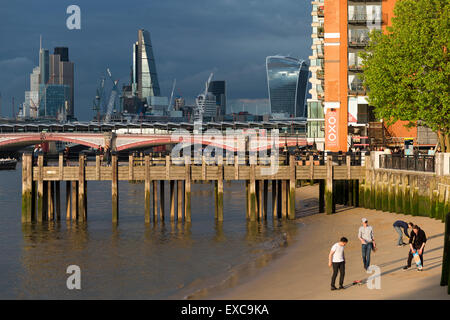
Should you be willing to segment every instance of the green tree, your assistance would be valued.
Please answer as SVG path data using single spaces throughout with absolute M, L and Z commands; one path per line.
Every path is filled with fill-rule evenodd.
M 420 121 L 438 133 L 440 143 L 442 151 L 450 152 L 450 99 L 449 94 L 450 72 L 449 55 L 450 25 L 450 0 L 398 0 L 395 5 L 392 26 L 387 27 L 385 32 L 376 29 L 370 33 L 370 40 L 365 52 L 360 53 L 363 60 L 363 70 L 362 79 L 365 86 L 369 88 L 368 97 L 369 103 L 374 107 L 376 115 L 386 121 L 388 125 L 400 120 L 407 120 L 412 125 Z

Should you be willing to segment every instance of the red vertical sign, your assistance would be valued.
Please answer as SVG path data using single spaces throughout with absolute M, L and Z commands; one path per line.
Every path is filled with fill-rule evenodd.
M 325 116 L 325 149 L 331 151 L 339 151 L 339 138 L 338 134 L 339 116 L 339 109 L 328 109 Z

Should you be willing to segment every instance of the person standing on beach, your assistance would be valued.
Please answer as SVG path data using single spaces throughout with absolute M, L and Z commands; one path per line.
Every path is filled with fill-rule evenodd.
M 411 263 L 413 258 L 413 254 L 418 253 L 421 261 L 421 264 L 422 268 L 418 268 L 417 271 L 422 271 L 422 270 L 424 263 L 423 257 L 424 249 L 427 240 L 425 232 L 417 225 L 414 225 L 413 230 L 411 234 L 409 242 L 410 246 L 410 250 L 408 256 L 407 265 L 402 269 L 406 270 L 411 267 Z
M 359 228 L 358 237 L 362 244 L 362 257 L 364 269 L 367 270 L 370 265 L 370 259 L 371 251 L 376 249 L 376 245 L 374 239 L 374 234 L 372 226 L 368 226 L 368 221 L 366 218 L 362 218 L 362 226 Z
M 405 234 L 407 238 L 411 238 L 410 237 L 408 233 L 408 228 L 411 227 L 411 228 L 415 225 L 411 222 L 409 223 L 405 223 L 407 222 L 400 220 L 398 220 L 394 222 L 393 226 L 394 228 L 397 232 L 399 236 L 398 241 L 397 243 L 399 247 L 406 245 L 407 244 L 403 242 L 403 233 Z M 404 231 L 402 233 L 402 228 L 403 230 Z
M 340 273 L 339 285 L 339 289 L 344 289 L 343 285 L 345 273 L 345 263 L 344 248 L 348 241 L 346 237 L 342 237 L 339 242 L 335 243 L 332 247 L 329 256 L 329 261 L 328 265 L 333 268 L 333 272 L 331 280 L 331 290 L 336 290 L 335 283 L 338 272 Z

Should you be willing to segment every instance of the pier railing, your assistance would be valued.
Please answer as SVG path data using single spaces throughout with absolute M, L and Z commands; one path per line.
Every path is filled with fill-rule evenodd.
M 405 170 L 416 171 L 431 172 L 435 172 L 435 156 L 431 155 L 414 155 L 392 154 L 381 154 L 380 157 L 380 168 L 386 169 Z

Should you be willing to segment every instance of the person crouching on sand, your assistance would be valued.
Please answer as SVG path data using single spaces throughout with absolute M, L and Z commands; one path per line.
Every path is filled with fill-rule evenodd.
M 393 226 L 394 228 L 397 232 L 399 237 L 397 243 L 399 247 L 406 245 L 407 244 L 403 242 L 403 234 L 404 233 L 408 239 L 411 236 L 408 234 L 408 230 L 409 226 L 411 228 L 415 225 L 411 222 L 407 223 L 406 222 L 401 220 L 398 220 L 394 222 Z M 403 230 L 403 232 L 402 233 L 402 228 Z
M 333 268 L 333 272 L 331 280 L 331 290 L 336 290 L 335 282 L 338 272 L 340 273 L 339 285 L 339 289 L 344 289 L 343 285 L 345 273 L 345 263 L 344 248 L 348 241 L 346 237 L 342 237 L 339 242 L 335 243 L 332 247 L 329 256 L 329 261 L 328 266 Z

